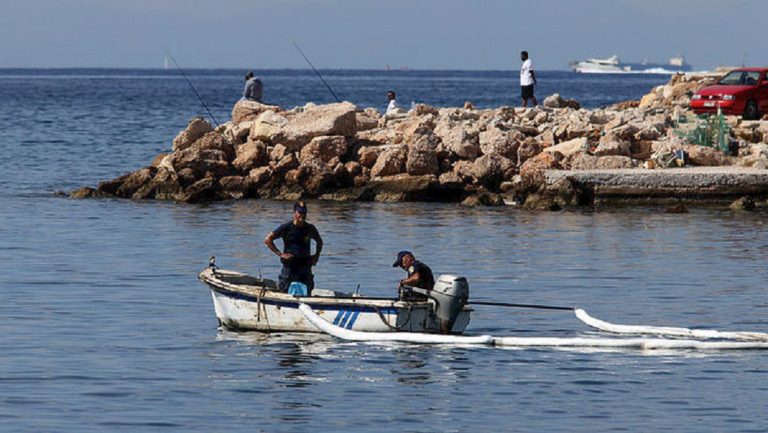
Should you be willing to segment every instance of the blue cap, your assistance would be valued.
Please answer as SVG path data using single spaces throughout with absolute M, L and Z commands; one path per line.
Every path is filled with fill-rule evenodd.
M 293 208 L 294 212 L 298 212 L 304 214 L 308 213 L 307 212 L 307 208 L 305 203 L 301 202 L 297 202 L 299 203 L 295 203 Z
M 414 255 L 409 251 L 404 250 L 399 252 L 398 252 L 396 261 L 392 264 L 392 267 L 397 267 L 401 266 L 402 260 L 406 255 Z

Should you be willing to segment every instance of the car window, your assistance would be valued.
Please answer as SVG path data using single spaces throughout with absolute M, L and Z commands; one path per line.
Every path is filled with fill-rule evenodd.
M 719 84 L 726 85 L 756 85 L 760 76 L 760 72 L 754 71 L 732 71 L 724 76 L 719 82 Z
M 744 72 L 742 71 L 731 71 L 722 78 L 719 82 L 719 84 L 728 85 L 737 85 L 741 82 Z
M 759 79 L 760 73 L 758 72 L 747 72 L 749 73 L 745 74 L 745 79 L 744 84 L 749 85 L 757 85 Z

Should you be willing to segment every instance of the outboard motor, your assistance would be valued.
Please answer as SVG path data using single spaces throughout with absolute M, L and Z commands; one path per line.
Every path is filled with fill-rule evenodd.
M 441 334 L 449 334 L 453 327 L 455 321 L 461 311 L 468 301 L 469 289 L 467 280 L 465 277 L 454 275 L 440 275 L 434 286 L 433 290 L 429 291 L 428 295 L 437 302 L 436 313 L 439 330 Z

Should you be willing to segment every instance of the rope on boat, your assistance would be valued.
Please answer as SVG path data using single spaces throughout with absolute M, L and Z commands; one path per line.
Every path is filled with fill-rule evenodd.
M 548 347 L 571 348 L 632 348 L 645 350 L 662 349 L 734 350 L 755 349 L 768 350 L 768 342 L 758 341 L 702 341 L 686 339 L 642 338 L 629 339 L 611 338 L 560 338 L 538 337 L 496 337 L 488 335 L 474 336 L 464 336 L 401 332 L 364 332 L 348 330 L 331 324 L 319 316 L 307 304 L 300 304 L 299 309 L 306 318 L 315 326 L 322 331 L 340 339 L 352 341 L 400 342 L 430 344 L 480 345 L 510 347 Z
M 379 317 L 384 324 L 390 329 L 394 331 L 399 331 L 409 324 L 411 320 L 412 316 L 412 306 L 408 305 L 408 316 L 404 323 L 400 325 L 395 324 L 394 326 L 390 324 L 383 314 L 377 306 L 372 307 Z
M 600 320 L 591 316 L 583 309 L 576 308 L 574 311 L 577 318 L 584 323 L 591 327 L 604 331 L 619 334 L 649 334 L 661 336 L 694 338 L 709 339 L 722 339 L 744 341 L 761 341 L 768 342 L 768 333 L 754 332 L 733 332 L 702 329 L 695 329 L 672 327 L 659 327 L 636 325 L 624 325 L 614 324 Z

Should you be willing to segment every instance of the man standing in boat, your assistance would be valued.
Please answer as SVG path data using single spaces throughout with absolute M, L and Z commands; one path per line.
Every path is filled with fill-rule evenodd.
M 520 72 L 520 79 L 522 102 L 523 109 L 527 106 L 528 100 L 532 100 L 532 106 L 537 106 L 537 101 L 534 95 L 534 87 L 537 81 L 533 67 L 527 51 L 521 51 L 521 59 L 523 62 Z
M 307 206 L 302 200 L 294 204 L 292 220 L 279 226 L 267 235 L 264 242 L 267 247 L 280 258 L 283 267 L 278 279 L 278 288 L 285 293 L 292 282 L 298 282 L 306 284 L 309 296 L 314 287 L 314 280 L 311 267 L 317 265 L 323 246 L 323 241 L 316 227 L 306 221 L 307 213 Z M 274 240 L 282 237 L 284 246 L 282 252 L 276 247 Z M 311 240 L 315 241 L 316 245 L 315 254 L 311 255 Z
M 400 288 L 404 287 L 415 287 L 430 290 L 434 288 L 435 281 L 431 270 L 428 266 L 421 262 L 416 260 L 414 255 L 409 251 L 400 251 L 397 255 L 396 260 L 391 267 L 400 267 L 408 272 L 407 277 L 401 280 L 399 284 Z

